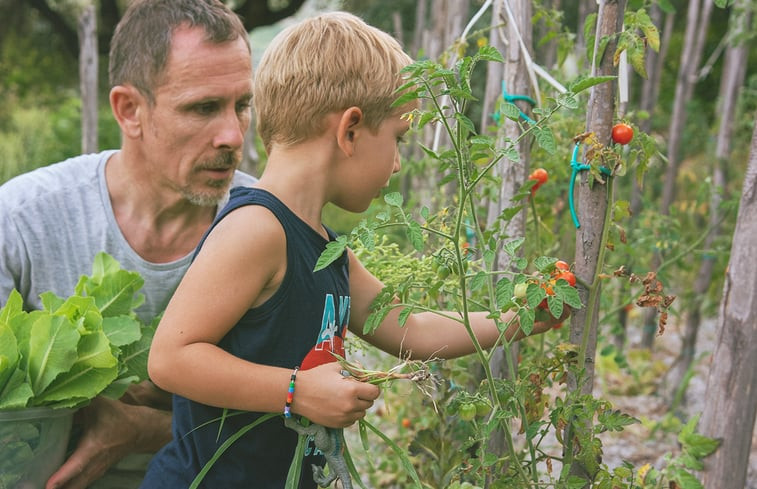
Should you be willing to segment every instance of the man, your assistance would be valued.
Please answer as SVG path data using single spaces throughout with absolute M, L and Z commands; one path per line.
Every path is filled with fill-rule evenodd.
M 41 308 L 39 294 L 50 289 L 63 298 L 71 294 L 80 275 L 90 274 L 96 252 L 107 251 L 126 269 L 137 271 L 144 279 L 145 302 L 136 312 L 148 324 L 161 313 L 189 264 L 194 249 L 228 197 L 229 186 L 254 183 L 253 177 L 237 172 L 245 130 L 249 127 L 252 86 L 252 63 L 247 34 L 240 20 L 218 0 L 135 0 L 126 11 L 112 38 L 109 69 L 111 109 L 123 135 L 121 149 L 83 155 L 19 176 L 0 187 L 0 307 L 14 288 L 22 294 L 27 309 Z M 168 398 L 148 383 L 133 387 L 121 402 L 99 397 L 77 414 L 83 428 L 75 451 L 47 483 L 47 488 L 78 489 L 88 487 L 129 453 L 153 453 L 170 439 L 170 412 L 158 409 Z M 138 467 L 130 480 L 116 487 L 137 487 L 143 475 L 144 465 Z

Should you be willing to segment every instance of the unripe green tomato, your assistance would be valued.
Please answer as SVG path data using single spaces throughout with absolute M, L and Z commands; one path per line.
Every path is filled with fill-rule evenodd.
M 476 414 L 476 406 L 471 403 L 467 403 L 461 405 L 459 409 L 458 414 L 461 419 L 465 421 L 471 421 L 475 418 Z
M 528 284 L 526 283 L 519 283 L 514 285 L 514 297 L 518 299 L 521 299 L 526 297 L 527 287 L 528 289 Z
M 440 265 L 437 270 L 437 277 L 443 280 L 447 278 L 450 274 L 451 272 L 450 268 L 445 265 Z
M 479 401 L 475 403 L 476 413 L 477 417 L 484 417 L 488 415 L 491 411 L 491 407 L 488 402 L 483 401 Z

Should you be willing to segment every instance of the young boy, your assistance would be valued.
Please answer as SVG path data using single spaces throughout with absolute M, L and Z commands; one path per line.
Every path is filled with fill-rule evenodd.
M 295 414 L 325 427 L 342 428 L 363 417 L 380 393 L 378 387 L 343 376 L 330 351 L 343 354 L 343 340 L 347 329 L 383 350 L 399 356 L 426 359 L 433 356 L 454 357 L 474 352 L 472 342 L 459 322 L 433 313 L 414 313 L 403 328 L 398 326 L 399 310 L 392 311 L 372 336 L 361 334 L 372 301 L 382 289 L 382 283 L 369 273 L 350 250 L 326 269 L 312 273 L 316 261 L 334 234 L 320 222 L 322 209 L 329 201 L 351 212 L 363 212 L 400 167 L 398 143 L 410 126 L 400 116 L 407 110 L 390 107 L 402 82 L 399 71 L 412 61 L 393 38 L 347 13 L 329 13 L 302 22 L 279 33 L 262 57 L 256 73 L 253 95 L 259 132 L 269 156 L 264 174 L 255 186 L 234 188 L 230 202 L 212 227 L 170 303 L 156 333 L 149 358 L 150 375 L 157 385 L 174 393 L 174 440 L 153 459 L 143 488 L 187 487 L 224 441 L 265 413 Z M 231 444 L 202 481 L 209 488 L 283 488 L 298 438 L 278 416 L 255 427 Z M 475 333 L 483 346 L 492 347 L 499 335 L 495 322 L 478 312 L 472 318 Z M 310 464 L 324 465 L 309 447 L 299 487 L 314 488 Z M 225 409 L 245 412 L 218 421 Z M 556 320 L 535 325 L 539 333 L 556 324 Z M 517 333 L 517 324 L 506 333 L 510 339 Z

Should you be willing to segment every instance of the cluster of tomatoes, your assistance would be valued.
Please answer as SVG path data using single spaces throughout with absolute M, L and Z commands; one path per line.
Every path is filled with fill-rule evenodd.
M 558 280 L 562 279 L 566 281 L 570 286 L 575 287 L 576 283 L 576 277 L 570 270 L 568 263 L 559 259 L 555 264 L 555 267 L 551 274 L 551 277 L 548 283 L 543 283 L 542 286 L 544 288 L 547 295 L 554 295 L 554 291 L 552 287 Z M 545 297 L 538 307 L 542 309 L 548 309 L 547 299 Z

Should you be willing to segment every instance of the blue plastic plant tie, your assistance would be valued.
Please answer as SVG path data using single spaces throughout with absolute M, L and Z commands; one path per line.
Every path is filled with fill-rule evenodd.
M 591 169 L 590 165 L 580 163 L 577 159 L 580 142 L 576 142 L 573 151 L 570 164 L 572 170 L 571 173 L 569 188 L 569 206 L 572 219 L 576 229 L 580 228 L 580 225 L 575 208 L 574 201 L 574 190 L 576 177 L 579 171 L 587 170 Z M 603 166 L 604 167 L 600 167 L 600 172 L 606 176 L 611 176 L 611 172 L 608 168 Z
M 524 101 L 528 103 L 533 107 L 537 106 L 535 100 L 528 96 L 522 95 L 512 95 L 507 92 L 505 83 L 506 82 L 502 81 L 502 96 L 504 101 L 512 103 L 515 101 Z M 536 121 L 535 121 L 518 108 L 519 114 L 523 119 L 532 124 L 536 124 Z M 499 123 L 499 113 L 495 113 L 493 117 L 496 122 Z

